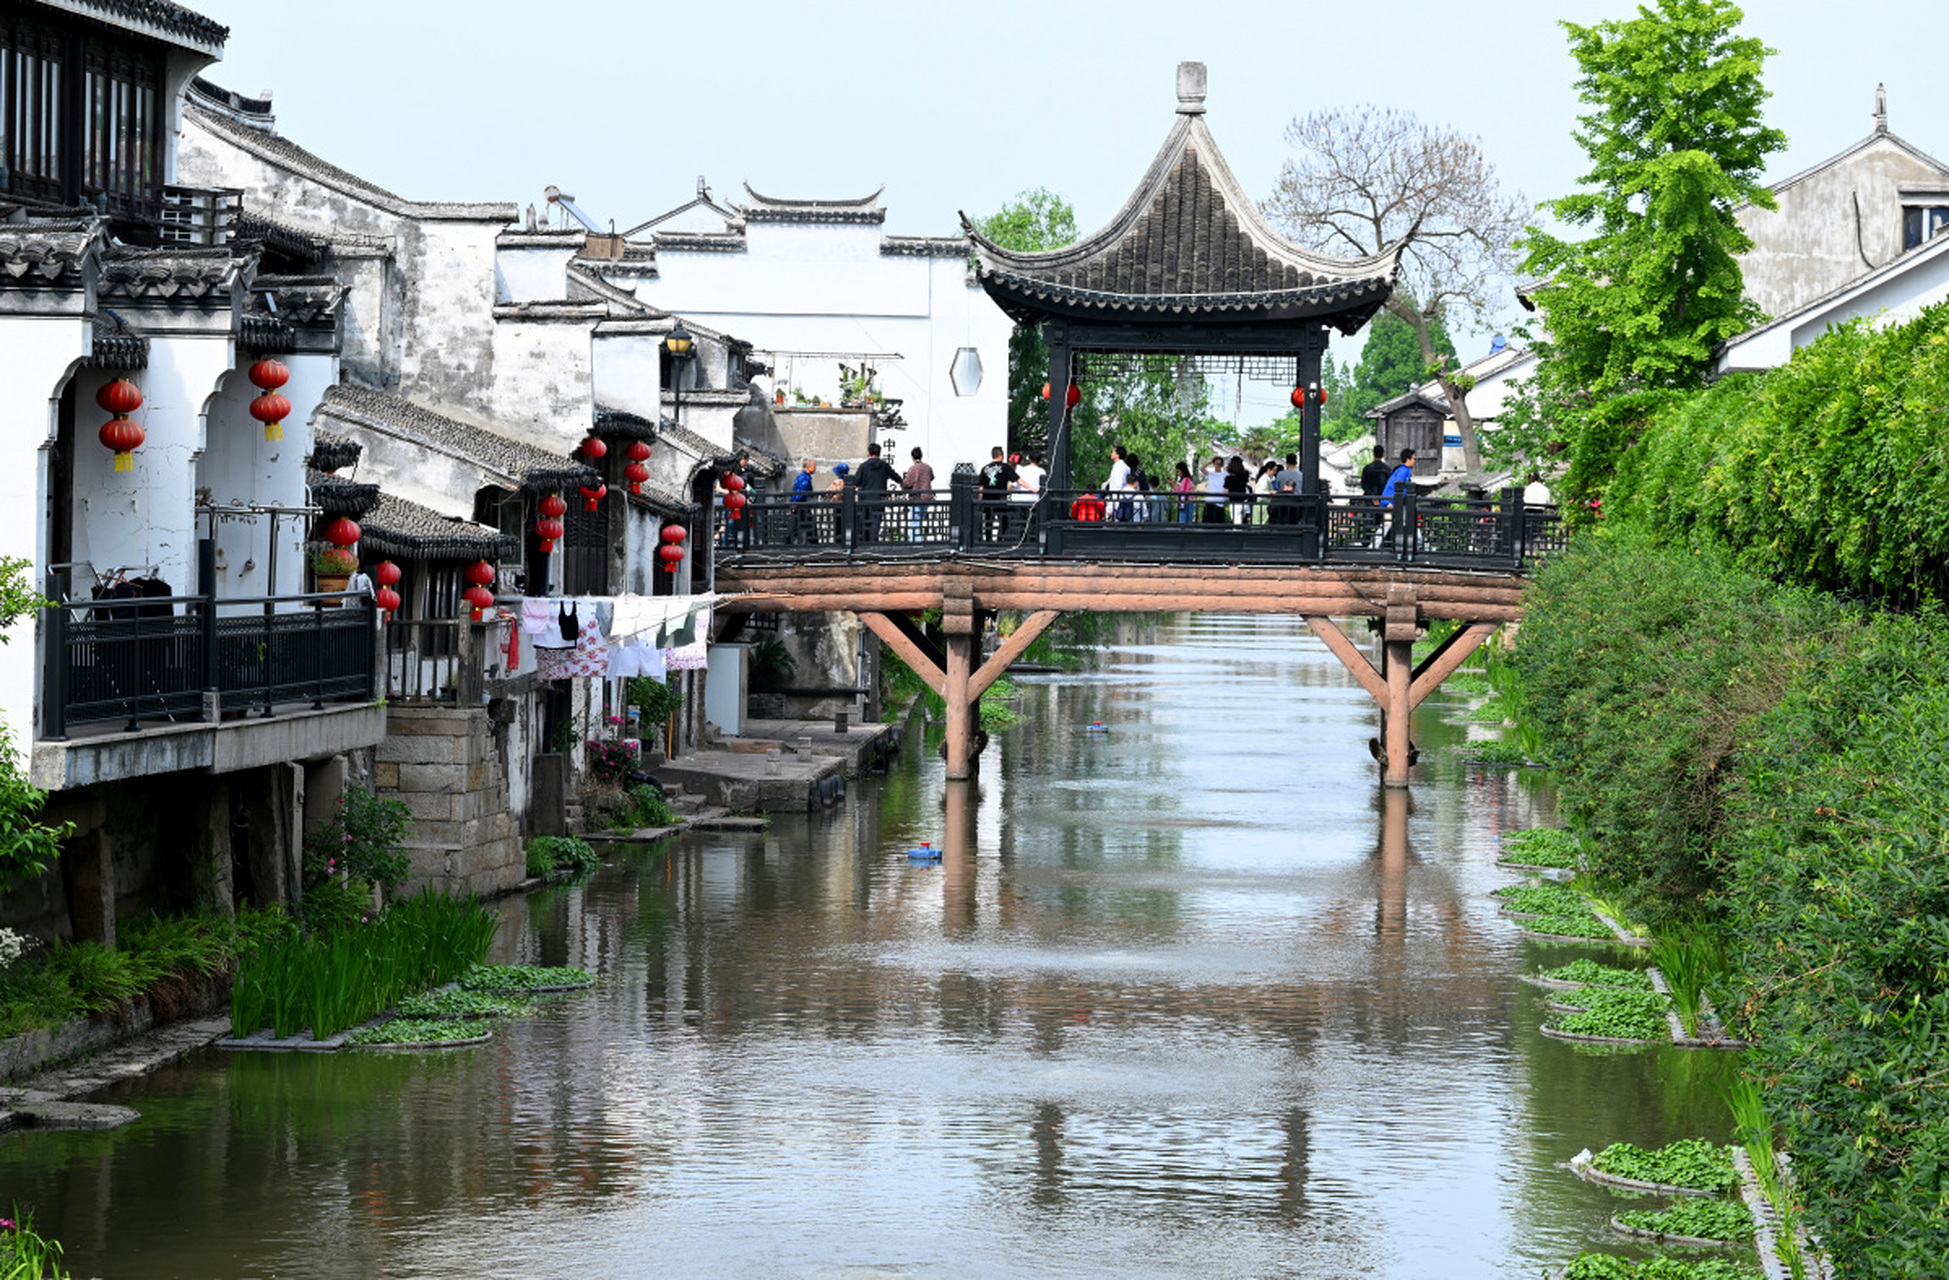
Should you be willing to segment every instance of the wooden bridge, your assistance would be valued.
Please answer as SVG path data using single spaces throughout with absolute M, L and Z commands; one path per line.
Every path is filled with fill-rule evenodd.
M 1387 785 L 1406 786 L 1413 753 L 1408 734 L 1412 711 L 1500 625 L 1520 618 L 1527 571 L 1563 543 L 1556 509 L 1526 505 L 1514 489 L 1488 500 L 1437 500 L 1409 495 L 1389 509 L 1370 499 L 1297 496 L 1224 507 L 1225 523 L 1204 521 L 1205 495 L 1046 493 L 1038 502 L 984 501 L 965 473 L 947 491 L 866 496 L 849 489 L 832 499 L 755 499 L 735 522 L 718 515 L 715 580 L 729 612 L 852 612 L 945 699 L 948 777 L 970 777 L 978 752 L 976 704 L 982 694 L 1064 611 L 1277 613 L 1302 616 L 1383 709 L 1378 754 Z M 1374 664 L 1335 619 L 1367 618 L 1382 635 L 1382 662 Z M 1416 665 L 1412 642 L 1435 619 L 1463 623 L 1441 647 Z M 1024 617 L 984 660 L 986 630 L 1003 611 Z M 917 616 L 937 609 L 939 625 L 924 629 Z

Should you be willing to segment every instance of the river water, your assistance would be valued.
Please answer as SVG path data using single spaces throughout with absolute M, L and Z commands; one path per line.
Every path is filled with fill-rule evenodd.
M 109 1134 L 21 1133 L 0 1140 L 0 1199 L 31 1205 L 80 1277 L 439 1277 L 1532 1276 L 1605 1238 L 1614 1199 L 1557 1167 L 1584 1146 L 1725 1133 L 1716 1089 L 1731 1055 L 1592 1052 L 1541 1037 L 1542 996 L 1516 975 L 1581 953 L 1523 941 L 1485 895 L 1512 876 L 1492 866 L 1498 833 L 1549 820 L 1551 797 L 1532 777 L 1464 765 L 1464 698 L 1437 694 L 1417 716 L 1422 762 L 1412 796 L 1383 794 L 1365 744 L 1378 730 L 1374 705 L 1296 620 L 1201 615 L 1107 643 L 1089 672 L 1019 678 L 1021 725 L 995 736 L 975 786 L 950 786 L 916 728 L 901 764 L 828 815 L 780 817 L 767 832 L 698 834 L 673 841 L 667 859 L 624 855 L 589 881 L 508 904 L 499 958 L 591 967 L 601 985 L 499 1026 L 490 1045 L 426 1055 L 204 1055 L 103 1096 L 141 1109 L 143 1120 Z M 945 851 L 939 866 L 912 865 L 905 851 L 925 840 Z

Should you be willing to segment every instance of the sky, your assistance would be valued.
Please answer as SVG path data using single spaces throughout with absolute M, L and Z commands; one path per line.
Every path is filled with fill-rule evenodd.
M 1368 102 L 1478 135 L 1505 183 L 1533 202 L 1572 191 L 1583 168 L 1571 135 L 1578 107 L 1561 19 L 1586 24 L 1634 12 L 1623 0 L 1463 5 L 1416 0 L 1325 5 L 1284 0 L 1093 4 L 988 0 L 983 4 L 666 3 L 409 0 L 187 0 L 232 29 L 224 60 L 204 74 L 247 95 L 271 89 L 280 132 L 323 157 L 410 199 L 535 202 L 552 183 L 600 223 L 625 229 L 689 200 L 702 174 L 722 202 L 743 198 L 743 182 L 772 197 L 861 196 L 883 186 L 889 234 L 958 234 L 957 210 L 980 218 L 1027 189 L 1046 187 L 1070 201 L 1085 232 L 1105 224 L 1123 204 L 1174 121 L 1176 63 L 1196 59 L 1209 66 L 1208 123 L 1244 189 L 1261 199 L 1272 189 L 1287 153 L 1282 130 L 1299 113 Z M 1930 153 L 1949 158 L 1949 7 L 1917 0 L 1752 0 L 1744 28 L 1779 52 L 1767 63 L 1768 119 L 1791 140 L 1768 174 L 1786 178 L 1868 134 L 1876 83 L 1887 84 L 1891 130 Z M 1487 350 L 1488 332 L 1457 340 L 1465 359 Z

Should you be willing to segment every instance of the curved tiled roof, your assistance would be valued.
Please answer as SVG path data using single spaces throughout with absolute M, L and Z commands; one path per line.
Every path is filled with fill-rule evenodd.
M 100 290 L 101 296 L 151 297 L 201 299 L 216 294 L 227 304 L 229 290 L 252 259 L 234 256 L 229 246 L 202 248 L 180 246 L 151 249 L 132 248 L 117 245 L 104 252 Z
M 739 212 L 750 222 L 805 222 L 879 224 L 884 222 L 886 212 L 877 204 L 884 187 L 863 198 L 828 200 L 789 200 L 770 197 L 754 191 L 747 182 L 744 187 L 750 202 L 738 206 Z
M 598 472 L 567 457 L 430 410 L 402 397 L 351 384 L 341 384 L 328 389 L 320 404 L 317 419 L 362 428 L 464 459 L 480 469 L 488 479 L 511 488 L 527 486 L 553 487 L 601 483 Z
M 1337 259 L 1302 249 L 1273 230 L 1237 183 L 1208 130 L 1201 103 L 1180 106 L 1177 121 L 1146 174 L 1119 214 L 1100 232 L 1062 249 L 1031 253 L 1010 251 L 982 236 L 964 214 L 962 223 L 974 248 L 977 277 L 996 302 L 1020 324 L 1061 316 L 1115 320 L 1228 321 L 1322 319 L 1349 332 L 1363 324 L 1390 294 L 1398 268 L 1399 246 L 1359 259 Z
M 0 224 L 0 283 L 17 282 L 26 285 L 74 284 L 80 282 L 87 259 L 106 245 L 105 224 L 96 217 Z
M 407 559 L 464 559 L 513 560 L 521 555 L 521 540 L 492 527 L 454 517 L 446 517 L 422 505 L 382 492 L 361 523 L 360 552 L 363 558 L 392 557 Z
M 119 26 L 128 26 L 168 35 L 207 51 L 220 53 L 229 33 L 224 25 L 169 0 L 67 0 L 60 7 L 98 17 Z

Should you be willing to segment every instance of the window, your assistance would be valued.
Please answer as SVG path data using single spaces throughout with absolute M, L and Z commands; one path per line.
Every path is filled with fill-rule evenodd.
M 109 213 L 148 221 L 158 216 L 163 172 L 163 48 L 149 41 L 119 38 L 53 16 L 0 15 L 0 164 L 6 171 L 8 193 L 51 203 L 102 202 Z
M 1909 206 L 1903 210 L 1903 250 L 1915 248 L 1930 239 L 1942 228 L 1949 225 L 1949 205 Z

